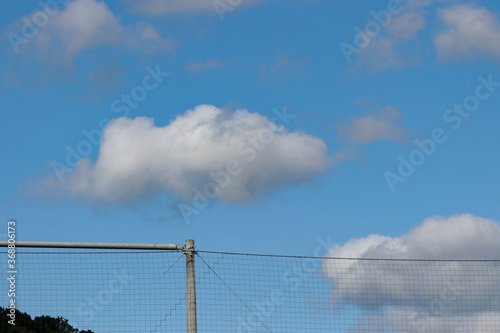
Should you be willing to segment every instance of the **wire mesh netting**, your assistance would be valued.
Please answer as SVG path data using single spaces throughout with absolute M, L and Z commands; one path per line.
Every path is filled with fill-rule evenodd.
M 196 269 L 197 322 L 198 332 L 500 332 L 500 260 L 412 260 L 325 258 L 238 254 L 200 251 L 195 255 Z M 37 325 L 52 318 L 62 318 L 78 332 L 186 332 L 186 262 L 183 252 L 149 251 L 75 252 L 17 252 L 18 270 L 16 285 L 16 308 L 32 317 L 31 331 L 36 332 Z M 3 308 L 8 305 L 8 281 L 4 278 L 1 283 Z M 0 328 L 7 332 L 5 321 Z
M 186 305 L 185 296 L 185 260 L 182 253 L 157 251 L 153 252 L 142 251 L 136 252 L 77 252 L 17 252 L 16 295 L 15 299 L 18 310 L 28 314 L 33 318 L 42 316 L 61 317 L 68 320 L 69 325 L 80 330 L 96 332 L 164 332 L 164 327 L 168 322 L 168 332 L 185 332 Z M 4 292 L 2 304 L 4 309 L 8 303 L 7 292 Z M 2 279 L 2 290 L 8 291 L 7 279 Z M 49 327 L 41 332 L 52 332 Z

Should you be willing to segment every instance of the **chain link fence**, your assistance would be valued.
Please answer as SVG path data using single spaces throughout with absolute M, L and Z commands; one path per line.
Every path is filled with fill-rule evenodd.
M 241 254 L 203 251 L 198 251 L 195 255 L 197 310 L 197 327 L 199 332 L 500 332 L 500 260 L 411 260 L 308 257 Z M 17 270 L 15 287 L 16 327 L 9 324 L 9 282 L 7 273 L 2 280 L 0 332 L 187 332 L 186 275 L 186 263 L 183 251 L 94 251 L 74 249 L 30 251 L 26 250 L 16 252 Z M 1 253 L 1 262 L 8 262 L 7 253 Z

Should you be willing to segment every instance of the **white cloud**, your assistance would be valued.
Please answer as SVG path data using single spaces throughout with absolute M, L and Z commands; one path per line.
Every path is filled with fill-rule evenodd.
M 441 59 L 448 59 L 468 57 L 472 57 L 478 55 L 485 55 L 500 58 L 500 20 L 494 13 L 483 7 L 459 4 L 448 8 L 438 10 L 438 16 L 440 20 L 445 26 L 437 35 L 434 40 L 434 44 Z
M 250 5 L 256 3 L 265 1 L 267 0 L 252 0 L 234 1 L 230 2 L 226 1 L 210 0 L 188 0 L 190 1 L 182 0 L 142 0 L 138 1 L 134 1 L 133 4 L 132 10 L 137 13 L 149 15 L 165 15 L 179 13 L 184 13 L 204 11 L 208 11 L 216 13 L 214 6 L 218 1 L 224 4 L 231 8 Z
M 401 113 L 391 106 L 387 106 L 380 109 L 377 113 L 351 118 L 349 122 L 345 123 L 340 123 L 338 126 L 338 137 L 342 140 L 352 144 L 367 144 L 377 140 L 389 140 L 404 141 L 407 135 L 405 128 L 396 124 L 396 121 L 401 117 Z
M 471 332 L 484 332 L 500 323 L 500 261 L 445 261 L 325 260 L 322 271 L 325 277 L 335 283 L 331 293 L 332 298 L 337 305 L 351 304 L 365 310 L 360 317 L 360 322 L 351 332 L 421 332 L 423 326 L 430 331 Z M 406 259 L 499 259 L 500 247 L 500 224 L 495 221 L 464 214 L 447 218 L 441 217 L 428 218 L 419 226 L 405 235 L 395 238 L 386 236 L 374 235 L 358 239 L 353 239 L 344 244 L 332 247 L 327 254 L 332 257 Z M 496 324 L 487 324 L 488 317 L 490 321 L 496 318 Z
M 54 179 L 45 180 L 39 189 L 67 193 L 78 199 L 108 203 L 128 203 L 159 195 L 163 190 L 187 200 L 194 196 L 193 188 L 200 188 L 213 181 L 210 175 L 227 169 L 227 163 L 232 160 L 238 161 L 241 172 L 231 178 L 229 184 L 220 188 L 218 198 L 225 203 L 258 199 L 272 188 L 303 183 L 327 169 L 331 164 L 326 145 L 321 139 L 300 132 L 288 132 L 283 125 L 277 125 L 264 116 L 241 109 L 232 112 L 208 105 L 200 105 L 193 110 L 189 110 L 164 127 L 156 127 L 151 118 L 141 117 L 133 119 L 119 118 L 111 122 L 104 131 L 97 161 L 93 164 L 86 158 L 81 160 L 72 174 L 67 175 L 60 184 Z
M 148 22 L 137 22 L 135 27 L 126 26 L 122 25 L 106 4 L 96 0 L 75 0 L 60 8 L 52 17 L 48 17 L 43 10 L 36 11 L 27 16 L 28 21 L 37 22 L 34 18 L 44 16 L 48 18 L 45 24 L 37 28 L 35 32 L 27 36 L 20 34 L 26 40 L 22 43 L 14 43 L 13 47 L 24 53 L 44 58 L 49 58 L 69 61 L 84 51 L 101 46 L 111 46 L 130 49 L 143 50 L 147 52 L 160 51 L 166 51 L 172 49 L 174 45 L 173 40 L 162 38 L 159 34 Z M 5 32 L 14 33 L 21 33 L 25 18 L 21 18 L 7 28 Z

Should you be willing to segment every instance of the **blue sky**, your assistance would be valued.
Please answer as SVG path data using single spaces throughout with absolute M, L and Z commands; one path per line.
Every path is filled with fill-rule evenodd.
M 6 240 L 7 220 L 17 219 L 17 240 L 87 242 L 182 243 L 192 237 L 200 250 L 339 257 L 454 259 L 498 259 L 500 230 L 498 155 L 500 84 L 500 6 L 497 1 L 433 0 L 346 1 L 298 0 L 115 0 L 41 0 L 0 4 L 2 122 L 0 126 L 2 157 L 1 218 L 6 224 L 0 236 Z M 412 303 L 416 299 L 430 305 L 448 276 L 456 277 L 457 288 L 470 286 L 468 264 L 445 266 L 431 262 L 411 278 L 428 282 L 418 291 L 384 265 L 375 264 L 368 275 L 361 261 L 351 261 L 345 269 L 323 262 L 321 278 L 333 301 L 346 305 L 355 329 L 380 326 L 406 332 L 402 318 L 427 318 L 425 310 Z M 475 290 L 463 294 L 462 302 L 475 298 L 483 308 L 435 317 L 439 330 L 453 331 L 468 323 L 470 331 L 485 331 L 482 325 L 499 319 L 497 265 L 486 262 L 487 269 L 477 271 Z M 384 312 L 361 311 L 372 289 L 386 291 L 372 306 Z M 399 284 L 395 294 L 389 283 Z
M 500 162 L 494 142 L 499 142 L 499 127 L 500 75 L 497 70 L 500 57 L 500 7 L 495 1 L 273 1 L 246 1 L 218 14 L 211 1 L 123 1 L 76 0 L 45 10 L 36 0 L 1 4 L 2 51 L 1 56 L 2 143 L 2 220 L 18 220 L 18 240 L 165 243 L 182 243 L 192 237 L 201 249 L 243 252 L 312 255 L 320 238 L 338 244 L 373 234 L 400 237 L 421 224 L 425 218 L 469 213 L 475 219 L 500 220 L 498 171 Z M 232 177 L 205 209 L 193 207 L 193 188 L 201 189 L 212 180 L 208 173 L 219 171 L 236 158 L 243 172 Z M 273 135 L 250 162 L 237 148 L 264 131 Z M 419 163 L 408 177 L 399 174 L 401 158 Z M 68 151 L 86 152 L 69 161 L 85 157 L 75 169 L 67 163 Z M 198 211 L 186 221 L 178 207 L 183 203 Z M 415 141 L 433 140 L 434 148 L 422 153 Z M 448 108 L 468 102 L 467 118 Z M 61 165 L 74 171 L 58 177 L 53 168 Z M 102 142 L 94 136 L 109 120 Z M 289 121 L 282 122 L 276 114 L 291 114 Z M 442 143 L 432 139 L 436 128 Z

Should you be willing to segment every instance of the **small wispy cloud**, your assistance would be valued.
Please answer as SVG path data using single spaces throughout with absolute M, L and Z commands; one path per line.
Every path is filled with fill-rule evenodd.
M 385 106 L 376 112 L 367 114 L 360 116 L 352 117 L 349 121 L 341 123 L 337 125 L 339 139 L 350 144 L 359 145 L 368 144 L 377 140 L 390 141 L 404 141 L 407 137 L 407 129 L 397 123 L 401 116 L 401 112 L 390 106 Z
M 375 74 L 393 68 L 403 68 L 407 63 L 407 61 L 400 52 L 397 51 L 397 41 L 393 38 L 379 37 L 376 41 L 372 43 L 360 52 L 358 63 L 358 67 L 366 69 L 370 73 Z
M 409 11 L 411 12 L 406 12 L 401 15 L 393 17 L 391 22 L 388 26 L 387 29 L 390 34 L 394 36 L 405 40 L 409 40 L 415 38 L 420 30 L 424 28 L 426 24 L 424 17 L 420 13 L 413 11 Z
M 386 32 L 371 39 L 369 45 L 360 51 L 358 67 L 364 68 L 369 72 L 375 74 L 389 69 L 398 68 L 402 68 L 414 62 L 415 55 L 407 52 L 408 42 L 414 40 L 422 29 L 426 26 L 426 22 L 423 16 L 416 11 L 408 11 L 398 15 L 393 15 L 390 22 L 386 28 Z
M 365 70 L 370 73 L 375 74 L 391 69 L 402 68 L 417 63 L 421 52 L 414 52 L 415 41 L 420 33 L 427 25 L 426 19 L 424 14 L 426 7 L 430 5 L 432 1 L 423 0 L 421 1 L 405 1 L 400 3 L 401 7 L 396 11 L 390 13 L 386 10 L 386 15 L 382 18 L 372 13 L 372 19 L 361 27 L 355 35 L 354 45 L 358 42 L 361 46 L 349 48 L 345 43 L 341 44 L 341 48 L 349 63 L 354 58 L 356 66 L 352 69 L 356 71 Z M 368 29 L 370 25 L 377 28 L 375 32 Z
M 191 62 L 187 63 L 184 69 L 190 72 L 195 75 L 196 75 L 204 71 L 216 69 L 223 69 L 227 68 L 227 65 L 223 62 L 216 60 L 206 60 L 208 61 L 203 61 Z
M 67 63 L 71 61 L 82 52 L 102 46 L 108 46 L 129 49 L 144 52 L 164 52 L 172 50 L 176 45 L 171 38 L 163 38 L 149 23 L 141 21 L 136 22 L 135 26 L 124 26 L 104 2 L 95 0 L 75 0 L 70 2 L 51 17 L 50 17 L 41 9 L 20 18 L 4 30 L 4 39 L 10 42 L 9 46 L 15 53 L 28 54 L 38 60 L 56 59 Z M 22 32 L 26 21 L 33 22 L 34 18 L 42 15 L 48 18 L 46 23 L 28 35 Z
M 308 65 L 312 62 L 308 56 L 304 56 L 299 58 L 286 55 L 282 55 L 277 58 L 273 64 L 269 65 L 264 65 L 260 72 L 260 79 L 275 78 L 280 76 L 289 74 L 293 75 L 297 75 L 301 74 L 305 72 Z
M 134 13 L 154 16 L 165 15 L 180 13 L 207 12 L 215 14 L 216 12 L 215 7 L 218 5 L 224 7 L 224 6 L 233 9 L 236 7 L 244 6 L 248 6 L 259 2 L 263 2 L 268 0 L 255 0 L 235 1 L 205 0 L 142 0 L 140 1 L 128 1 L 132 5 L 131 9 Z

